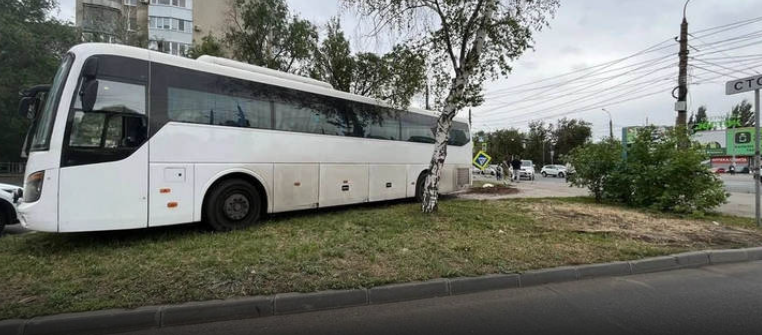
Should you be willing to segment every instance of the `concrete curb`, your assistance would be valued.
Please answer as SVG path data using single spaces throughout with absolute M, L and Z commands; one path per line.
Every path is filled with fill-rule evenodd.
M 705 266 L 709 265 L 762 260 L 762 247 L 740 249 L 697 251 L 630 261 L 562 267 L 528 271 L 521 274 L 506 274 L 431 280 L 374 287 L 369 289 L 333 290 L 310 293 L 290 293 L 226 300 L 196 302 L 174 305 L 143 307 L 131 310 L 109 310 L 55 315 L 22 320 L 0 320 L 0 334 L 17 335 L 60 334 L 97 334 L 126 332 L 179 325 L 254 318 L 293 313 L 406 301 L 485 291 L 524 287 L 602 277 L 623 276 Z

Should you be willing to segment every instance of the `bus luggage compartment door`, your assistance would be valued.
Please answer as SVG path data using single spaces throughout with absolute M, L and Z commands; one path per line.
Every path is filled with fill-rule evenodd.
M 148 147 L 144 145 L 127 158 L 117 161 L 64 167 L 60 169 L 59 210 L 59 232 L 111 230 L 142 228 L 147 227 Z
M 320 164 L 320 185 L 319 206 L 324 207 L 364 202 L 368 201 L 369 192 L 368 173 L 368 165 L 364 164 Z

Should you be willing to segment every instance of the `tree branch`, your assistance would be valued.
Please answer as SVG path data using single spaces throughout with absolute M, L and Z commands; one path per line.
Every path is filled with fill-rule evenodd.
M 467 41 L 471 31 L 471 28 L 475 21 L 484 2 L 484 0 L 479 0 L 474 11 L 468 21 L 465 27 L 464 26 L 464 31 L 462 36 L 461 47 L 459 58 L 460 63 L 462 64 L 465 62 Z
M 453 67 L 456 72 L 460 72 L 460 67 L 458 62 L 455 56 L 453 47 L 451 41 L 451 36 L 449 28 L 449 23 L 446 18 L 440 7 L 438 0 L 434 0 L 434 5 L 433 7 L 429 5 L 429 7 L 435 10 L 440 18 L 440 23 L 443 29 L 445 36 L 445 41 L 447 45 L 447 51 L 450 57 L 453 64 Z

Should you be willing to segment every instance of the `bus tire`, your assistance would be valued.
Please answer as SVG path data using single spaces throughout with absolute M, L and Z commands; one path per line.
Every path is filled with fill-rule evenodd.
M 217 231 L 230 231 L 245 228 L 252 225 L 257 222 L 261 214 L 261 198 L 259 193 L 254 186 L 242 179 L 233 178 L 221 181 L 211 191 L 208 196 L 204 205 L 204 221 L 213 229 Z
M 426 177 L 428 173 L 427 171 L 423 171 L 419 176 L 416 182 L 415 200 L 418 202 L 423 202 L 424 194 L 424 189 Z

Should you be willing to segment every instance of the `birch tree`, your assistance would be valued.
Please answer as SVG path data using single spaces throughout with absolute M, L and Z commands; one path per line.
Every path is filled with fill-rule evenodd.
M 512 70 L 512 62 L 533 45 L 533 33 L 545 27 L 559 5 L 559 0 L 344 0 L 346 5 L 372 21 L 373 28 L 371 34 L 378 35 L 384 32 L 391 32 L 396 36 L 404 36 L 404 43 L 412 49 L 417 49 L 429 56 L 429 73 L 433 76 L 435 105 L 440 114 L 436 125 L 434 146 L 424 187 L 422 210 L 428 213 L 436 210 L 438 201 L 438 187 L 447 153 L 447 141 L 452 122 L 458 111 L 466 107 L 477 106 L 483 102 L 483 85 L 488 79 L 493 80 L 506 75 Z

